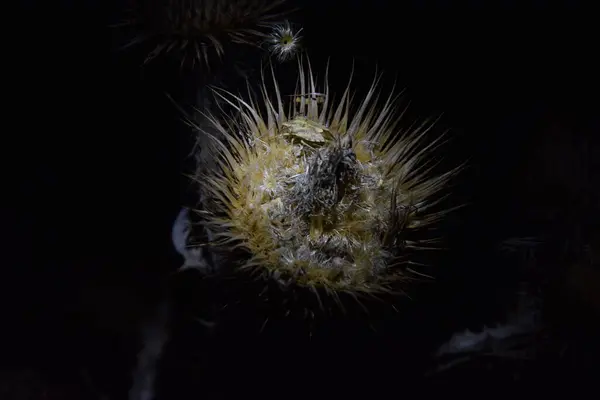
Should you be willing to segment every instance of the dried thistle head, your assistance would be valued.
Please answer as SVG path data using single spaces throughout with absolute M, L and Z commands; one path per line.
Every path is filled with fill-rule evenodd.
M 293 58 L 298 52 L 300 49 L 301 37 L 302 28 L 296 28 L 287 21 L 283 24 L 278 24 L 274 26 L 266 41 L 270 53 L 280 62 L 284 62 Z
M 431 169 L 435 163 L 432 151 L 439 143 L 439 138 L 427 144 L 425 140 L 432 124 L 425 123 L 396 139 L 399 116 L 393 109 L 397 97 L 392 93 L 382 105 L 377 103 L 378 77 L 355 111 L 351 113 L 350 83 L 338 104 L 333 104 L 326 77 L 323 93 L 318 93 L 310 64 L 306 72 L 300 62 L 298 90 L 287 110 L 273 72 L 274 86 L 270 94 L 263 77 L 261 105 L 252 98 L 246 101 L 222 90 L 215 91 L 236 110 L 237 118 L 225 117 L 223 123 L 213 116 L 208 116 L 222 140 L 213 136 L 218 168 L 199 167 L 197 179 L 201 186 L 205 224 L 216 236 L 211 246 L 226 253 L 241 248 L 248 256 L 237 268 L 254 272 L 285 287 L 292 285 L 326 292 L 335 296 L 339 293 L 378 293 L 390 291 L 394 283 L 406 280 L 410 275 L 407 269 L 411 253 L 432 243 L 421 236 L 444 215 L 444 211 L 435 210 L 448 181 L 457 169 L 432 177 Z
M 136 11 L 136 17 L 126 25 L 136 25 L 141 32 L 129 45 L 152 40 L 156 45 L 145 60 L 146 63 L 163 54 L 178 53 L 182 65 L 188 62 L 194 65 L 210 67 L 211 62 L 222 58 L 230 44 L 257 46 L 267 37 L 267 30 L 288 11 L 282 11 L 282 6 L 287 0 L 151 0 L 142 2 L 143 6 Z

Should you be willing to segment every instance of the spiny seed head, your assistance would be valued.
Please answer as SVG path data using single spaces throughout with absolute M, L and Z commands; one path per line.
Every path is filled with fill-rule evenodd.
M 279 24 L 274 26 L 266 42 L 268 44 L 270 53 L 280 62 L 284 62 L 290 60 L 296 55 L 300 48 L 301 36 L 302 28 L 298 29 L 294 28 L 287 20 L 284 24 Z
M 178 52 L 183 64 L 188 61 L 195 65 L 210 66 L 211 60 L 222 58 L 229 43 L 257 46 L 268 36 L 264 28 L 268 29 L 287 12 L 279 10 L 287 0 L 155 0 L 148 3 L 145 8 L 137 11 L 137 17 L 128 24 L 140 26 L 142 32 L 131 44 L 152 39 L 157 43 L 144 62 L 148 62 L 160 55 Z
M 439 142 L 439 138 L 428 144 L 424 141 L 432 124 L 425 123 L 396 139 L 398 116 L 394 111 L 396 96 L 392 93 L 382 105 L 377 103 L 378 77 L 354 113 L 350 114 L 350 83 L 338 104 L 332 104 L 326 76 L 323 93 L 318 93 L 310 66 L 306 71 L 300 61 L 298 90 L 287 112 L 272 69 L 274 88 L 270 96 L 263 76 L 261 107 L 257 107 L 255 99 L 245 100 L 224 91 L 215 91 L 238 113 L 237 118 L 224 117 L 225 122 L 208 115 L 222 139 L 215 138 L 218 168 L 199 168 L 197 178 L 201 185 L 206 226 L 216 232 L 216 240 L 211 244 L 218 250 L 244 249 L 248 257 L 238 268 L 251 270 L 286 287 L 290 285 L 324 290 L 328 293 L 375 293 L 390 290 L 392 284 L 408 277 L 406 266 L 413 251 L 423 247 L 419 234 L 437 222 L 445 212 L 433 209 L 448 181 L 457 169 L 432 177 L 432 150 Z

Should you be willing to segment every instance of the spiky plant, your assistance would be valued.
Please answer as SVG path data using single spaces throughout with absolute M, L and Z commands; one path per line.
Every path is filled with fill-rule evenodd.
M 153 50 L 147 55 L 146 63 L 163 54 L 178 53 L 182 65 L 188 62 L 193 66 L 197 65 L 207 67 L 224 56 L 227 46 L 234 44 L 258 46 L 268 37 L 268 31 L 287 11 L 281 7 L 287 0 L 148 0 L 135 10 L 134 18 L 125 25 L 135 26 L 139 32 L 129 45 L 150 41 L 155 43 Z
M 435 247 L 435 239 L 427 234 L 447 211 L 438 207 L 447 184 L 458 168 L 439 174 L 432 172 L 437 163 L 433 151 L 441 142 L 439 137 L 427 142 L 432 123 L 427 121 L 404 132 L 397 128 L 400 117 L 394 106 L 398 97 L 392 92 L 381 105 L 378 101 L 379 75 L 356 109 L 351 105 L 350 82 L 338 104 L 333 104 L 326 73 L 323 92 L 319 94 L 309 62 L 307 70 L 300 61 L 297 90 L 287 110 L 272 68 L 273 86 L 269 91 L 263 75 L 260 104 L 251 95 L 248 101 L 222 90 L 215 93 L 235 110 L 236 117 L 207 115 L 219 137 L 211 133 L 217 168 L 199 167 L 196 177 L 201 186 L 201 198 L 205 199 L 199 212 L 206 228 L 215 234 L 208 246 L 224 255 L 241 248 L 246 257 L 233 266 L 236 271 L 248 271 L 283 288 L 304 288 L 318 295 L 325 293 L 338 302 L 341 292 L 353 295 L 395 292 L 396 285 L 415 277 L 418 272 L 411 268 L 412 255 L 416 250 Z

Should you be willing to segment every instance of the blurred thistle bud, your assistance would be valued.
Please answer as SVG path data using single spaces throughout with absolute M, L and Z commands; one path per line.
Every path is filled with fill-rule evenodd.
M 133 19 L 119 25 L 133 27 L 136 32 L 135 37 L 125 47 L 145 42 L 152 43 L 153 48 L 145 59 L 146 63 L 162 55 L 176 55 L 183 65 L 199 66 L 209 68 L 217 61 L 221 60 L 230 47 L 235 44 L 258 47 L 268 36 L 269 30 L 289 12 L 284 7 L 286 0 L 151 0 L 140 2 L 133 12 Z

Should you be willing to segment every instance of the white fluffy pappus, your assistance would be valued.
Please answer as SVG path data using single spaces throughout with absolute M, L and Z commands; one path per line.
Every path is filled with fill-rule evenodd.
M 541 318 L 541 299 L 523 290 L 518 295 L 518 302 L 516 310 L 509 312 L 505 322 L 498 324 L 494 327 L 485 326 L 476 333 L 468 329 L 454 333 L 450 339 L 438 348 L 435 357 L 442 361 L 431 373 L 441 372 L 479 357 L 486 356 L 501 358 L 528 360 L 535 358 L 536 349 L 542 344 L 537 341 L 544 328 Z

